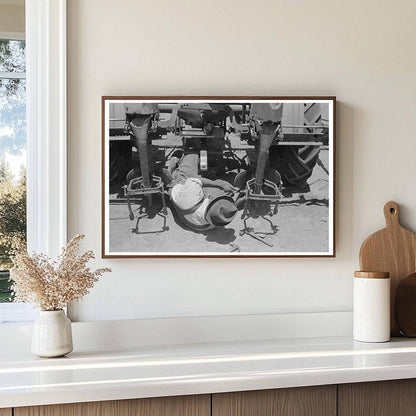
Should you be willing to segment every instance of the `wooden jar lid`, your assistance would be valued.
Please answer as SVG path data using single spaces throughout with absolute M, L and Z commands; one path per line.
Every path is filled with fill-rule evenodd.
M 384 279 L 389 278 L 389 272 L 368 271 L 367 271 L 355 271 L 354 276 L 354 277 L 361 278 L 379 278 Z

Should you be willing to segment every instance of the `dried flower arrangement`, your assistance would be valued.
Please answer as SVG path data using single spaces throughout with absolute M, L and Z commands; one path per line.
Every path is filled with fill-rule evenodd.
M 29 255 L 26 250 L 16 253 L 13 259 L 13 266 L 10 272 L 10 277 L 13 282 L 12 288 L 15 293 L 14 301 L 34 303 L 42 310 L 59 310 L 69 305 L 72 301 L 80 299 L 87 294 L 102 274 L 112 270 L 108 268 L 103 268 L 92 271 L 87 266 L 88 261 L 94 258 L 94 254 L 91 250 L 78 255 L 80 242 L 85 235 L 76 235 L 62 250 L 61 254 L 55 262 L 44 254 L 35 254 Z

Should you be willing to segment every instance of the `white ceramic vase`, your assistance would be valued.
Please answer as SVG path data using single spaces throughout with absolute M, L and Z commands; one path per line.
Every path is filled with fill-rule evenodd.
M 36 355 L 47 358 L 64 356 L 73 350 L 71 322 L 62 309 L 57 311 L 40 311 L 39 318 L 35 321 L 33 329 L 31 348 L 31 352 Z

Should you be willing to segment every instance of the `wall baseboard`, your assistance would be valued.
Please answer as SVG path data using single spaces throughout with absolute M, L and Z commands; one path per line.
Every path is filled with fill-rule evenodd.
M 122 349 L 158 345 L 169 345 L 259 340 L 341 336 L 352 336 L 352 311 L 334 312 L 246 315 L 175 318 L 109 321 L 77 322 L 73 323 L 74 351 L 92 350 Z M 32 325 L 0 325 L 0 339 L 14 341 L 2 343 L 0 352 L 13 352 L 21 349 L 29 351 L 30 340 Z

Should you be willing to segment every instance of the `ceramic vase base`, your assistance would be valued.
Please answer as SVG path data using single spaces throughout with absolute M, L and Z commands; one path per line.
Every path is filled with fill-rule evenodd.
M 62 309 L 58 311 L 40 311 L 38 320 L 34 323 L 33 330 L 31 348 L 31 352 L 35 355 L 46 358 L 50 358 L 61 357 L 73 351 L 71 322 Z
M 32 348 L 31 349 L 32 354 L 36 355 L 43 358 L 53 358 L 62 357 L 68 354 L 73 351 L 73 347 L 72 344 L 68 345 L 54 346 L 51 348 L 38 349 Z

